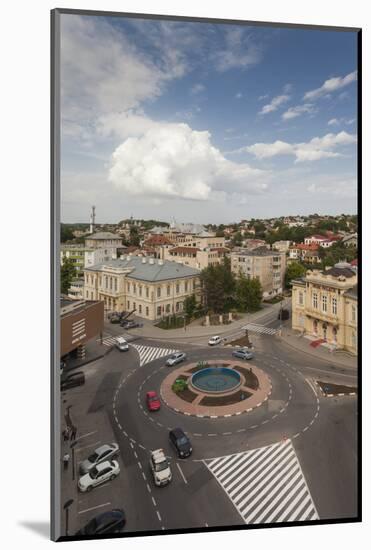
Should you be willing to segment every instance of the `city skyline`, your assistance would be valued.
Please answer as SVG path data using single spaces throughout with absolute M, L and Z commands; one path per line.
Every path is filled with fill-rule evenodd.
M 62 19 L 62 153 L 61 158 L 62 220 L 68 223 L 81 222 L 82 213 L 96 203 L 106 224 L 127 217 L 160 219 L 169 211 L 168 217 L 193 222 L 226 223 L 236 219 L 282 216 L 294 211 L 305 216 L 311 212 L 334 214 L 356 213 L 356 33 L 309 29 L 284 29 L 239 25 L 162 21 L 71 15 L 63 14 Z

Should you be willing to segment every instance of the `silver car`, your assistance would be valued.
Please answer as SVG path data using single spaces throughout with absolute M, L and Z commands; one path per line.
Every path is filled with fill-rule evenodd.
M 232 354 L 235 357 L 240 358 L 244 360 L 249 360 L 253 358 L 254 356 L 254 354 L 252 352 L 245 348 L 241 348 L 233 351 Z
M 106 461 L 110 461 L 118 456 L 119 452 L 119 448 L 117 443 L 112 443 L 103 445 L 97 448 L 87 459 L 80 463 L 79 468 L 80 474 L 83 475 L 87 473 L 95 466 L 101 463 Z
M 106 461 L 99 464 L 91 469 L 90 472 L 85 474 L 81 476 L 78 482 L 78 487 L 81 492 L 89 492 L 95 487 L 115 478 L 119 475 L 120 471 L 119 465 L 117 461 L 113 460 L 114 461 Z
M 180 363 L 186 359 L 186 354 L 183 352 L 177 352 L 172 355 L 167 359 L 166 364 L 168 366 L 173 366 L 179 363 Z

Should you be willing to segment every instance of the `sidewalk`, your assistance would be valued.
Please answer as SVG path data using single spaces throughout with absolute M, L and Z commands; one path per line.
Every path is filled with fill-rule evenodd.
M 280 341 L 294 349 L 312 356 L 312 357 L 327 361 L 338 366 L 356 370 L 358 361 L 357 358 L 352 356 L 346 352 L 332 352 L 323 346 L 319 346 L 316 348 L 310 347 L 311 340 L 308 339 L 300 335 L 295 331 L 288 327 L 283 327 L 282 331 L 282 335 L 277 337 Z
M 66 372 L 68 372 L 75 369 L 97 360 L 103 357 L 112 350 L 112 347 L 109 347 L 102 344 L 94 338 L 86 344 L 86 351 L 84 359 L 76 359 L 78 358 L 69 359 L 64 370 Z
M 140 319 L 143 323 L 143 327 L 139 329 L 131 329 L 130 333 L 138 337 L 169 341 L 167 340 L 191 339 L 197 337 L 219 335 L 224 335 L 235 332 L 242 329 L 247 323 L 259 323 L 259 319 L 263 318 L 270 314 L 278 312 L 277 305 L 263 305 L 263 308 L 257 312 L 243 315 L 240 319 L 224 325 L 218 325 L 202 326 L 199 320 L 194 321 L 184 328 L 174 329 L 163 329 L 156 327 L 153 323 Z

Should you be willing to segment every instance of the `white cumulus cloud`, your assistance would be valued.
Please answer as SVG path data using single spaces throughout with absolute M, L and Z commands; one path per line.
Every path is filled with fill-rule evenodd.
M 292 107 L 290 107 L 284 114 L 283 112 L 282 119 L 285 120 L 289 120 L 297 117 L 303 114 L 308 113 L 313 113 L 316 111 L 312 104 L 308 103 L 305 104 Z
M 327 134 L 322 137 L 315 137 L 308 142 L 296 143 L 291 144 L 283 141 L 277 141 L 273 143 L 257 143 L 242 149 L 252 154 L 257 158 L 261 159 L 284 155 L 291 155 L 296 157 L 295 162 L 309 161 L 313 161 L 325 158 L 329 158 L 343 156 L 338 152 L 334 150 L 339 147 L 355 143 L 356 141 L 356 136 L 343 131 L 336 134 Z
M 324 82 L 322 86 L 316 89 L 306 92 L 304 96 L 304 100 L 312 101 L 328 94 L 336 91 L 348 85 L 353 82 L 357 80 L 357 71 L 353 71 L 355 72 L 350 73 L 343 77 L 334 77 L 329 79 Z
M 144 195 L 154 197 L 183 198 L 197 200 L 205 200 L 211 198 L 213 194 L 222 192 L 226 194 L 245 193 L 258 193 L 266 189 L 269 176 L 267 171 L 252 168 L 247 164 L 234 163 L 225 158 L 221 152 L 211 144 L 209 131 L 194 131 L 186 124 L 155 123 L 154 127 L 149 129 L 140 137 L 129 137 L 113 152 L 108 179 L 120 190 L 131 195 Z
M 290 98 L 290 96 L 286 94 L 282 94 L 273 98 L 270 103 L 263 106 L 259 113 L 260 114 L 264 115 L 277 110 L 281 105 L 287 102 Z

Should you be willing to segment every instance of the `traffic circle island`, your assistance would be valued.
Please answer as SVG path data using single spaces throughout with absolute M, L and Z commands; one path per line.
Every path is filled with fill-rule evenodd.
M 240 361 L 223 359 L 206 362 L 190 363 L 172 371 L 163 379 L 160 389 L 161 398 L 169 408 L 189 416 L 216 418 L 233 416 L 248 412 L 258 407 L 268 399 L 272 389 L 270 378 L 265 372 L 253 365 L 248 365 Z

